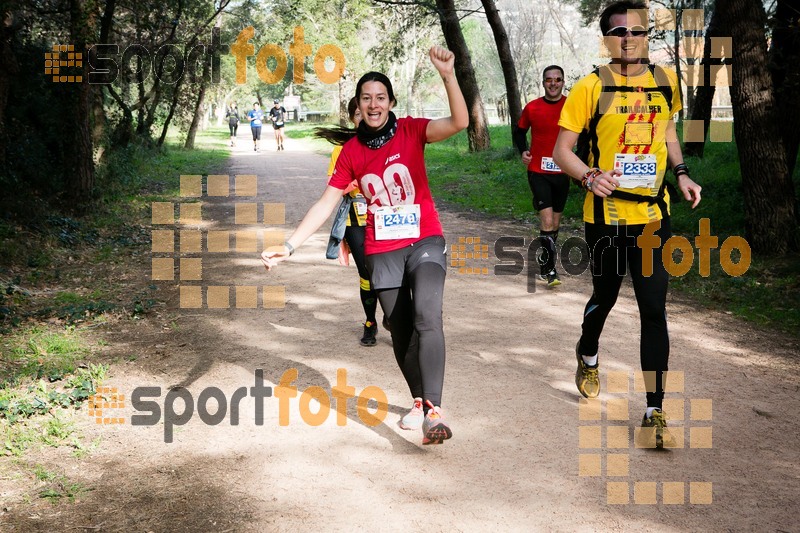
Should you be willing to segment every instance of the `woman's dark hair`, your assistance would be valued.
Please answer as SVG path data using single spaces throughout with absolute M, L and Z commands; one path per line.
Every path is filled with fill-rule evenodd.
M 396 101 L 391 82 L 390 81 L 387 76 L 379 72 L 372 71 L 365 74 L 358 80 L 356 87 L 356 98 L 360 100 L 362 86 L 367 82 L 373 81 L 382 83 L 386 87 L 388 96 L 391 102 L 396 105 Z
M 638 1 L 622 0 L 608 5 L 600 15 L 600 24 L 601 32 L 604 37 L 610 29 L 610 18 L 614 15 L 626 14 L 629 10 L 633 10 L 639 12 L 643 18 L 642 23 L 646 28 L 648 25 L 648 7 L 643 3 Z
M 340 146 L 344 144 L 356 135 L 356 130 L 351 128 L 337 127 L 324 128 L 319 127 L 314 129 L 314 137 L 325 140 L 332 144 Z M 350 120 L 354 123 L 355 112 L 357 109 L 357 98 L 353 97 L 348 103 L 348 112 Z
M 355 119 L 355 112 L 357 109 L 358 105 L 358 101 L 356 97 L 352 97 L 348 103 L 348 114 L 351 122 L 355 122 L 354 117 Z

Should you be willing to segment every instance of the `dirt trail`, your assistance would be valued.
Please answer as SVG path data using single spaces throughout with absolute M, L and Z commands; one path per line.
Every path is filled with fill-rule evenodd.
M 256 425 L 253 397 L 240 401 L 240 424 L 204 425 L 196 412 L 187 424 L 175 427 L 173 443 L 164 443 L 164 420 L 152 427 L 94 426 L 86 415 L 81 423 L 87 436 L 102 435 L 102 447 L 87 458 L 76 460 L 60 449 L 44 459 L 95 490 L 82 495 L 79 502 L 55 507 L 41 500 L 23 506 L 8 479 L 1 483 L 10 508 L 0 519 L 0 529 L 7 531 L 49 531 L 88 528 L 111 531 L 409 531 L 578 531 L 799 531 L 800 457 L 797 446 L 800 379 L 797 372 L 798 341 L 755 329 L 727 315 L 700 310 L 670 299 L 671 372 L 683 372 L 683 393 L 669 393 L 671 423 L 685 435 L 684 448 L 661 452 L 634 448 L 631 437 L 642 416 L 645 394 L 634 391 L 634 372 L 638 367 L 638 313 L 628 282 L 601 338 L 602 420 L 581 420 L 574 382 L 574 347 L 590 285 L 588 276 L 566 277 L 561 288 L 527 293 L 525 276 L 468 275 L 449 269 L 444 310 L 448 357 L 443 404 L 454 431 L 454 439 L 439 447 L 422 447 L 420 433 L 402 431 L 395 423 L 410 405 L 409 394 L 392 355 L 388 334 L 380 330 L 377 348 L 359 347 L 362 320 L 355 267 L 344 268 L 324 259 L 328 224 L 286 263 L 267 275 L 254 253 L 203 254 L 203 285 L 285 285 L 285 309 L 179 309 L 176 282 L 158 282 L 167 306 L 157 317 L 104 330 L 111 355 L 139 354 L 136 360 L 113 365 L 106 383 L 129 395 L 136 386 L 161 386 L 160 407 L 170 386 L 185 385 L 196 402 L 203 388 L 219 387 L 229 401 L 238 387 L 254 387 L 254 370 L 263 368 L 265 385 L 275 386 L 285 371 L 296 367 L 299 392 L 315 385 L 330 393 L 341 367 L 356 394 L 371 384 L 386 392 L 390 410 L 384 422 L 373 428 L 362 423 L 351 398 L 345 425 L 337 425 L 334 411 L 320 427 L 304 423 L 299 410 L 299 397 L 289 400 L 289 426 L 278 425 L 278 398 L 264 399 L 264 425 Z M 257 202 L 286 203 L 286 225 L 268 228 L 291 231 L 324 186 L 328 158 L 305 150 L 299 141 L 288 140 L 284 152 L 275 152 L 268 138 L 257 155 L 242 141 L 231 157 L 228 174 L 256 174 L 259 181 Z M 470 236 L 492 244 L 499 235 L 529 236 L 530 228 L 478 219 L 441 209 L 448 244 Z M 234 230 L 235 203 L 254 198 L 203 198 L 205 229 Z M 608 374 L 613 371 L 628 392 L 609 393 Z M 579 464 L 591 470 L 598 460 L 599 476 L 579 476 Z M 712 420 L 692 420 L 706 412 L 710 402 Z M 133 411 L 129 403 L 120 413 L 129 422 Z M 142 279 L 150 275 L 148 262 L 140 264 Z M 494 259 L 470 262 L 491 269 Z M 609 504 L 620 496 L 629 503 Z M 591 438 L 601 435 L 601 448 Z

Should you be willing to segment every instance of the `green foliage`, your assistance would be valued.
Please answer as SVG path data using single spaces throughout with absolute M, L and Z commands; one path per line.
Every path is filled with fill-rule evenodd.
M 8 99 L 5 116 L 0 118 L 4 123 L 4 127 L 0 128 L 0 148 L 4 153 L 0 160 L 6 164 L 0 169 L 0 188 L 5 196 L 24 192 L 52 196 L 62 192 L 68 169 L 64 162 L 72 149 L 68 144 L 69 134 L 73 125 L 63 118 L 62 109 L 70 103 L 70 85 L 52 83 L 44 73 L 43 69 L 34 67 L 43 64 L 44 51 L 49 50 L 52 43 L 46 43 L 40 31 L 37 38 L 15 43 L 13 55 L 19 67 L 12 77 L 13 81 L 9 86 Z
M 39 496 L 50 501 L 53 505 L 63 498 L 68 499 L 71 503 L 76 497 L 85 492 L 91 490 L 76 482 L 72 482 L 63 474 L 47 470 L 43 465 L 36 465 L 33 472 L 36 479 L 45 485 L 39 492 Z
M 84 454 L 92 450 L 82 444 L 71 421 L 63 417 L 63 413 L 79 408 L 93 395 L 105 378 L 108 367 L 99 363 L 76 367 L 78 357 L 89 352 L 70 329 L 64 334 L 35 330 L 18 334 L 4 342 L 0 384 L 0 441 L 3 445 L 0 455 L 20 455 L 33 444 L 38 443 L 53 447 L 67 445 L 76 449 L 76 453 Z
M 315 123 L 307 123 L 299 124 L 295 123 L 285 128 L 285 134 L 288 138 L 302 140 L 305 147 L 312 148 L 315 152 L 329 156 L 333 149 L 333 146 L 325 140 L 314 137 L 314 130 L 317 128 L 324 128 L 335 126 L 331 124 Z
M 84 455 L 93 449 L 83 444 L 67 414 L 81 407 L 96 391 L 105 378 L 108 367 L 101 364 L 80 365 L 79 360 L 89 355 L 89 351 L 81 335 L 72 327 L 60 331 L 51 331 L 35 328 L 9 336 L 3 342 L 0 363 L 0 455 L 22 455 L 26 449 L 35 444 L 41 444 L 52 447 L 66 445 L 75 448 L 76 453 Z
M 53 331 L 40 328 L 33 328 L 8 337 L 3 342 L 3 355 L 0 370 L 0 383 L 11 381 L 16 382 L 23 378 L 30 378 L 37 379 L 46 378 L 54 381 L 73 371 L 77 360 L 88 354 L 88 350 L 84 344 L 78 332 L 74 328 L 70 327 L 60 331 Z
M 69 328 L 62 332 L 54 332 L 35 328 L 10 337 L 3 342 L 2 365 L 0 369 L 0 419 L 5 419 L 10 425 L 36 415 L 41 415 L 58 409 L 77 408 L 92 395 L 105 376 L 108 368 L 103 365 L 91 364 L 78 368 L 78 360 L 88 354 L 88 349 L 74 328 Z M 57 437 L 57 426 L 52 423 L 48 435 Z

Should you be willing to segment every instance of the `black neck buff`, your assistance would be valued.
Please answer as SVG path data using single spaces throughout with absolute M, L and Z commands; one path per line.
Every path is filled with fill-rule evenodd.
M 386 124 L 379 131 L 372 131 L 367 128 L 366 121 L 362 120 L 357 130 L 357 136 L 360 142 L 364 144 L 369 148 L 373 149 L 377 149 L 383 146 L 393 137 L 397 130 L 397 118 L 390 110 Z

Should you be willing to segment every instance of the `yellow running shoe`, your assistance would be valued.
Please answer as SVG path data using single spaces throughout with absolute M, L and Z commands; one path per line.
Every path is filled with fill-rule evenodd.
M 575 350 L 578 364 L 575 376 L 576 385 L 580 393 L 587 398 L 595 398 L 599 395 L 600 389 L 598 370 L 599 364 L 593 367 L 587 366 L 578 352 L 579 342 Z
M 638 434 L 637 445 L 642 448 L 655 448 L 659 449 L 676 447 L 676 443 L 673 437 L 667 429 L 666 415 L 659 409 L 655 409 L 649 419 L 646 415 L 643 416 L 642 427 Z

